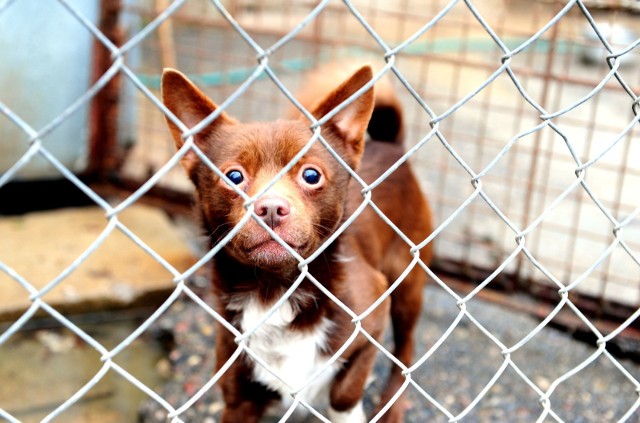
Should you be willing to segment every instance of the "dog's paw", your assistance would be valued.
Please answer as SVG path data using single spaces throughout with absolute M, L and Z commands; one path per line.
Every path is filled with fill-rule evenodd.
M 367 421 L 361 401 L 352 408 L 348 410 L 342 411 L 338 411 L 330 407 L 328 411 L 328 417 L 332 423 L 363 423 Z

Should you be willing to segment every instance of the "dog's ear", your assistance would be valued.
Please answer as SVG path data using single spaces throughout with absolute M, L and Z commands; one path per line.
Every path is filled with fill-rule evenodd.
M 348 156 L 344 158 L 356 168 L 364 151 L 364 136 L 373 111 L 374 103 L 374 92 L 372 87 L 357 98 L 334 116 L 323 126 L 338 135 L 343 140 Z M 373 73 L 370 66 L 364 66 L 357 71 L 316 105 L 311 112 L 316 119 L 320 119 L 350 97 L 372 79 Z
M 192 128 L 216 110 L 218 106 L 212 101 L 183 74 L 175 69 L 164 69 L 162 77 L 161 90 L 163 103 L 186 127 Z M 235 123 L 233 119 L 222 113 L 219 117 L 196 135 L 194 139 L 197 146 L 202 148 L 206 142 L 207 136 L 213 132 L 222 125 Z M 166 116 L 165 117 L 177 149 L 181 148 L 184 143 L 181 130 Z M 190 175 L 199 158 L 193 151 L 189 151 L 182 159 L 182 164 Z

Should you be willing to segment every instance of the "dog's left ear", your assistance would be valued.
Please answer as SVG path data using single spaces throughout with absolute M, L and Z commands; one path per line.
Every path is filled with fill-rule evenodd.
M 357 167 L 364 151 L 364 136 L 373 111 L 374 103 L 374 92 L 372 87 L 361 95 L 330 119 L 323 127 L 328 129 L 342 139 L 344 146 L 339 146 L 341 150 L 346 150 L 348 157 L 344 157 L 351 166 Z M 310 111 L 316 119 L 320 119 L 350 97 L 373 78 L 372 68 L 368 65 L 361 68 L 328 95 Z

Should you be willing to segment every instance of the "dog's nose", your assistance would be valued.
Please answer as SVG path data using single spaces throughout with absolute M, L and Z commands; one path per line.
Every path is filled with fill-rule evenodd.
M 268 225 L 273 229 L 283 223 L 287 218 L 291 210 L 289 202 L 284 198 L 277 196 L 264 196 L 257 200 L 254 205 L 255 213 Z

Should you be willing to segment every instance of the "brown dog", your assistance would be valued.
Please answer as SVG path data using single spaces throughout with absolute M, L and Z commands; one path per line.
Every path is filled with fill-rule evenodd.
M 304 269 L 354 313 L 360 316 L 404 272 L 412 259 L 408 245 L 369 207 L 306 268 L 279 242 L 283 242 L 304 259 L 312 255 L 363 202 L 360 186 L 318 140 L 267 192 L 261 192 L 313 137 L 306 117 L 262 123 L 239 123 L 224 113 L 195 135 L 195 143 L 228 180 L 219 177 L 190 149 L 181 162 L 195 185 L 199 210 L 212 247 L 239 224 L 248 211 L 254 213 L 213 259 L 213 280 L 217 311 L 241 332 L 254 331 L 245 341 L 260 363 L 245 353 L 233 362 L 221 379 L 225 406 L 221 422 L 258 422 L 269 404 L 279 399 L 292 400 L 291 394 L 311 405 L 322 394 L 329 396 L 328 418 L 334 422 L 365 422 L 361 398 L 378 349 L 359 333 L 337 361 L 325 366 L 356 330 L 352 317 L 307 279 L 301 282 L 290 297 L 256 329 Z M 402 113 L 395 96 L 375 97 L 371 88 L 322 125 L 322 138 L 369 184 L 401 158 Z M 394 355 L 405 364 L 411 364 L 414 331 L 420 308 L 425 272 L 415 267 L 387 299 L 362 321 L 362 329 L 378 341 L 382 336 L 391 312 L 394 337 Z M 431 233 L 430 210 L 408 165 L 403 164 L 372 192 L 372 201 L 409 239 L 418 244 Z M 163 103 L 189 128 L 195 126 L 218 108 L 180 72 L 166 69 L 162 78 Z M 299 98 L 317 120 L 324 117 L 372 79 L 372 69 L 366 65 L 314 104 L 308 102 L 321 87 L 315 84 Z M 224 365 L 238 348 L 233 334 L 220 325 L 217 334 L 216 349 L 218 368 Z M 380 409 L 390 400 L 404 381 L 400 367 L 394 366 L 381 400 Z M 394 422 L 401 421 L 405 406 L 399 398 L 380 420 Z M 170 119 L 166 119 L 178 149 L 184 145 L 181 131 Z M 421 251 L 421 259 L 427 264 L 431 256 L 430 244 Z M 364 142 L 368 124 L 373 137 L 381 140 Z M 268 227 L 281 239 L 277 242 L 264 227 Z M 256 200 L 248 207 L 245 198 Z

